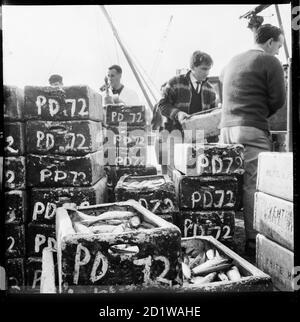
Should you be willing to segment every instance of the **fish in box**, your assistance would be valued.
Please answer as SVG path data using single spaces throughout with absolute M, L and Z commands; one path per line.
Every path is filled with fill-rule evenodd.
M 258 191 L 255 195 L 254 218 L 254 227 L 258 232 L 276 242 L 289 249 L 293 251 L 294 249 L 294 220 L 293 203 L 289 201 L 275 197 L 269 195 Z
M 28 225 L 27 234 L 27 255 L 30 257 L 42 257 L 42 252 L 44 248 L 48 248 L 55 251 L 56 249 L 56 242 L 55 225 L 39 224 L 30 222 Z
M 94 287 L 109 286 L 133 286 L 149 287 L 153 286 L 166 287 L 182 283 L 182 274 L 180 262 L 180 232 L 179 228 L 148 211 L 134 200 L 125 202 L 106 204 L 78 208 L 66 207 L 57 208 L 56 225 L 59 280 L 59 292 L 93 292 Z
M 24 263 L 24 259 L 22 258 L 15 258 L 11 259 L 7 259 L 6 262 L 6 268 L 8 292 L 11 293 L 22 293 L 24 290 L 25 282 Z
M 244 147 L 239 144 L 222 144 L 218 143 L 214 144 L 185 144 L 175 144 L 174 149 L 176 158 L 174 158 L 174 167 L 180 171 L 187 175 L 203 175 L 201 174 L 214 175 L 244 174 Z
M 106 127 L 111 126 L 118 126 L 122 122 L 126 122 L 128 126 L 142 126 L 146 125 L 146 115 L 145 106 L 139 105 L 141 106 L 125 106 L 121 104 L 114 104 L 110 105 L 106 105 L 104 108 L 104 123 Z
M 116 186 L 115 191 L 116 201 L 125 201 L 131 199 L 138 201 L 139 203 L 147 209 L 156 214 L 166 214 L 171 213 L 178 212 L 177 200 L 176 196 L 174 183 L 170 179 L 167 175 L 138 176 L 130 176 L 126 175 L 121 177 Z
M 207 176 L 209 175 L 201 176 L 187 176 L 172 168 L 169 168 L 168 171 L 175 185 L 176 192 L 178 197 L 178 202 L 180 210 L 238 210 L 241 204 L 241 198 L 242 192 L 240 189 L 239 181 L 235 176 L 231 175 Z
M 293 201 L 293 179 L 294 181 L 293 172 L 293 153 L 291 152 L 286 153 L 278 152 L 261 152 L 258 157 L 257 184 L 257 190 L 274 196 L 280 198 L 285 199 L 289 201 Z
M 26 122 L 27 153 L 40 154 L 49 154 L 78 155 L 82 155 L 100 150 L 102 147 L 104 141 L 102 127 L 101 123 L 89 120 L 75 121 L 39 121 L 34 120 Z
M 31 188 L 30 220 L 36 223 L 55 224 L 55 215 L 57 207 L 61 206 L 65 202 L 69 202 L 74 203 L 79 206 L 85 206 L 104 203 L 107 202 L 108 193 L 107 188 L 107 176 L 105 176 L 92 186 L 90 187 L 60 187 L 55 189 L 51 188 Z
M 234 252 L 211 236 L 182 238 L 182 265 L 184 281 L 182 287 L 175 287 L 176 292 L 249 292 L 272 291 L 272 282 L 270 277 L 250 263 L 245 260 Z
M 23 119 L 24 103 L 24 91 L 19 88 L 15 86 L 10 86 L 4 85 L 3 88 L 3 92 L 4 114 L 4 120 L 7 121 L 22 121 Z
M 41 155 L 29 154 L 27 158 L 28 182 L 28 186 L 35 187 L 59 187 L 72 186 L 76 187 L 81 186 L 90 186 L 94 184 L 105 175 L 104 168 L 103 151 L 99 151 L 82 156 L 72 156 L 50 155 Z
M 5 199 L 4 197 L 5 213 L 5 223 L 15 223 L 20 224 L 25 223 L 27 214 L 27 192 L 23 190 L 10 190 L 12 191 L 7 191 L 4 193 Z
M 24 141 L 25 143 L 24 130 L 24 123 L 18 122 L 5 122 L 4 125 L 5 147 L 4 146 L 5 155 L 8 156 L 17 156 L 24 155 L 25 151 L 25 146 Z
M 25 189 L 26 187 L 26 172 L 25 157 L 21 156 L 17 156 L 15 157 L 6 157 L 5 160 L 4 164 L 5 182 L 5 188 L 8 189 L 12 190 Z
M 20 225 L 13 223 L 7 223 L 9 224 L 5 224 L 5 240 L 6 238 L 5 247 L 6 251 L 5 254 L 6 258 L 20 258 L 25 256 L 25 229 L 24 225 Z
M 48 120 L 53 121 L 57 120 L 61 121 L 70 120 L 87 120 L 102 121 L 103 119 L 102 96 L 87 86 L 78 86 L 56 88 L 48 86 L 44 87 L 36 86 L 25 86 L 24 93 L 25 91 L 25 101 L 24 116 L 26 120 Z
M 181 229 L 183 237 L 206 236 L 211 236 L 220 241 L 225 242 L 232 241 L 233 239 L 235 228 L 235 211 L 227 211 L 221 210 L 219 211 L 181 211 L 178 217 L 177 226 Z

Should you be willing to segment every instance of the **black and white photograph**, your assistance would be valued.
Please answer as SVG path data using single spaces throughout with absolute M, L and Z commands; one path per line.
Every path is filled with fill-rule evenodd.
M 215 300 L 223 302 L 218 311 L 217 301 L 213 310 L 219 315 L 225 306 L 231 316 L 244 297 L 250 317 L 255 314 L 254 293 L 260 309 L 266 296 L 269 300 L 264 307 L 275 315 L 280 296 L 284 296 L 281 305 L 291 312 L 299 303 L 300 273 L 296 251 L 296 228 L 299 195 L 298 146 L 300 121 L 299 104 L 300 5 L 296 1 L 261 4 L 98 4 L 91 1 L 84 4 L 23 4 L 3 1 L 1 9 L 2 37 L 2 77 L 3 89 L 0 136 L 1 144 L 0 168 L 1 194 L 1 248 L 0 283 L 1 295 L 14 307 L 14 300 L 25 303 L 50 298 L 76 315 L 76 304 L 91 299 L 88 320 L 162 318 L 207 318 Z M 44 314 L 60 320 L 58 313 L 49 306 Z M 18 311 L 10 308 L 12 316 Z

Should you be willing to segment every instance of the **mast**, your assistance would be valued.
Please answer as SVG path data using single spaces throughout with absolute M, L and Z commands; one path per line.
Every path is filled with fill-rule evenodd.
M 113 33 L 117 40 L 124 54 L 126 59 L 133 72 L 142 91 L 145 97 L 147 102 L 151 109 L 152 111 L 154 107 L 152 103 L 144 86 L 136 69 L 132 61 L 128 52 L 124 46 L 114 25 L 107 11 L 104 6 L 105 5 L 100 5 L 100 7 L 112 29 Z

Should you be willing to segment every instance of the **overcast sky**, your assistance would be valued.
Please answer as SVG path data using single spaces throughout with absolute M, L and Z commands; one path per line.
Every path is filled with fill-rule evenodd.
M 142 97 L 136 81 L 99 6 L 3 6 L 3 49 L 4 83 L 21 87 L 28 85 L 47 85 L 49 74 L 56 73 L 63 75 L 65 85 L 85 84 L 97 90 L 102 84 L 108 66 L 117 63 L 123 67 L 123 82 L 129 86 L 136 89 Z M 238 18 L 256 5 L 169 5 L 165 6 L 149 5 L 124 5 L 122 6 L 106 6 L 121 37 L 130 54 L 143 72 L 145 77 L 149 75 L 156 88 L 175 74 L 177 69 L 188 68 L 191 53 L 195 50 L 207 51 L 213 58 L 214 65 L 211 71 L 211 76 L 217 76 L 231 57 L 238 53 L 248 49 L 252 46 L 253 36 L 247 25 L 247 20 Z M 279 5 L 290 53 L 291 55 L 291 22 L 290 5 Z M 264 16 L 265 23 L 278 24 L 274 4 L 260 14 Z M 282 63 L 286 62 L 283 48 L 279 57 Z

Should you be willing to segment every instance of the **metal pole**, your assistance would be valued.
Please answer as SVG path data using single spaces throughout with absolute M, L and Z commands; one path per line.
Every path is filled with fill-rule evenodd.
M 126 49 L 123 45 L 121 40 L 115 27 L 109 15 L 104 6 L 105 5 L 100 5 L 100 7 L 102 10 L 109 23 L 116 38 L 133 72 L 144 95 L 152 111 L 154 107 L 145 89 L 139 76 L 137 71 L 136 71 L 133 63 Z
M 289 60 L 289 54 L 287 45 L 284 33 L 284 30 L 282 22 L 280 13 L 279 8 L 280 7 L 276 4 L 275 3 L 275 7 L 278 21 L 280 29 L 281 29 L 284 37 L 284 48 L 287 61 Z
M 290 57 L 288 60 L 288 74 L 287 93 L 287 149 L 290 153 L 291 152 L 293 151 L 292 132 L 292 89 L 291 67 L 292 61 Z

